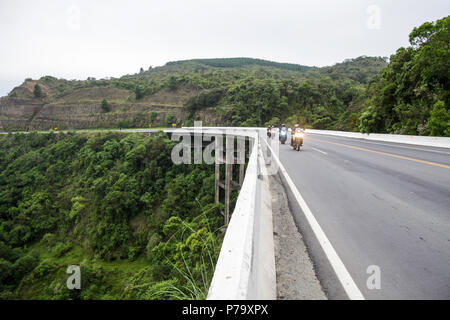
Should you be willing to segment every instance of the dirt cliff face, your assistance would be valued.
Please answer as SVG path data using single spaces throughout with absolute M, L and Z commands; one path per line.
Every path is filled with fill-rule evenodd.
M 43 105 L 43 101 L 37 101 L 30 99 L 5 97 L 0 99 L 0 130 L 9 130 L 7 131 L 16 130 L 26 130 L 34 116 L 40 111 Z
M 184 123 L 187 114 L 183 106 L 184 101 L 198 93 L 182 89 L 172 92 L 158 92 L 153 96 L 147 97 L 141 101 L 136 101 L 134 91 L 112 88 L 87 88 L 75 90 L 66 94 L 57 95 L 43 83 L 34 81 L 25 81 L 21 86 L 17 87 L 6 97 L 0 98 L 0 131 L 11 131 L 46 130 L 56 127 L 61 130 L 74 129 L 105 128 L 132 127 L 150 127 L 150 115 L 154 111 L 158 114 L 151 124 L 153 126 L 168 126 L 167 117 L 170 113 L 179 123 Z M 214 115 L 204 112 L 199 118 L 205 121 L 213 123 Z M 42 93 L 41 97 L 35 97 L 34 86 L 38 83 L 41 88 Z M 107 99 L 108 105 L 107 109 L 102 107 L 102 99 Z

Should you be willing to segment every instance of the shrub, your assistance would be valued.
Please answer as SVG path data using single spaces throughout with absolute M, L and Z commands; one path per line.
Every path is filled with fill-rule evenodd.
M 21 279 L 27 274 L 33 270 L 38 264 L 39 260 L 35 257 L 31 255 L 25 255 L 17 260 L 13 265 L 13 269 L 14 277 L 17 281 Z
M 56 257 L 60 257 L 64 255 L 66 253 L 71 250 L 71 244 L 69 243 L 65 243 L 59 242 L 53 247 L 52 252 L 52 254 Z
M 103 99 L 101 103 L 101 107 L 104 112 L 108 112 L 110 111 L 110 107 L 109 104 L 106 99 Z
M 41 87 L 37 84 L 35 84 L 33 93 L 36 98 L 41 98 L 43 95 Z

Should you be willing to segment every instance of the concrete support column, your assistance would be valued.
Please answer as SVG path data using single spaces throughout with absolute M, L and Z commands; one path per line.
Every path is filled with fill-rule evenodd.
M 230 218 L 230 204 L 231 186 L 232 174 L 233 170 L 234 158 L 234 136 L 228 135 L 226 138 L 226 157 L 225 161 L 226 165 L 225 176 L 225 225 L 228 225 Z
M 245 148 L 246 138 L 244 137 L 238 137 L 237 140 L 237 162 L 239 165 L 239 183 L 242 188 L 243 181 L 244 179 L 245 159 Z
M 226 163 L 225 182 L 225 223 L 226 227 L 229 223 L 230 219 L 230 203 L 231 187 L 232 167 L 234 165 Z
M 240 164 L 239 167 L 239 183 L 241 187 L 242 187 L 242 186 L 244 179 L 245 168 L 245 164 Z
M 215 203 L 218 204 L 219 202 L 220 189 L 219 185 L 220 177 L 220 165 L 216 160 L 215 169 Z
M 215 202 L 217 205 L 220 201 L 220 184 L 219 186 L 220 178 L 220 163 L 222 162 L 223 154 L 223 137 L 218 135 L 214 137 L 215 141 Z

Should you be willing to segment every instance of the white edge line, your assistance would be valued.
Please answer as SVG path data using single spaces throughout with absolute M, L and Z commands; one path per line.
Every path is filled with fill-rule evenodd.
M 272 155 L 278 164 L 280 169 L 293 193 L 303 212 L 315 235 L 327 257 L 347 295 L 352 300 L 366 300 L 335 250 L 314 216 L 284 167 L 279 159 L 268 144 L 267 145 L 270 150 Z
M 318 149 L 317 149 L 313 147 L 310 147 L 313 149 L 318 152 L 323 153 L 321 154 L 327 155 L 327 153 Z

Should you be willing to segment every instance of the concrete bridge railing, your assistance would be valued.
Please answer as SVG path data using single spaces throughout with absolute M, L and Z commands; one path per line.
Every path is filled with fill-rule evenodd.
M 450 137 L 442 137 L 420 136 L 407 135 L 385 134 L 376 134 L 374 133 L 368 134 L 356 132 L 349 132 L 326 130 L 321 130 L 307 129 L 306 132 L 316 134 L 330 135 L 344 137 L 362 139 L 376 141 L 392 142 L 397 143 L 435 147 L 450 148 Z

